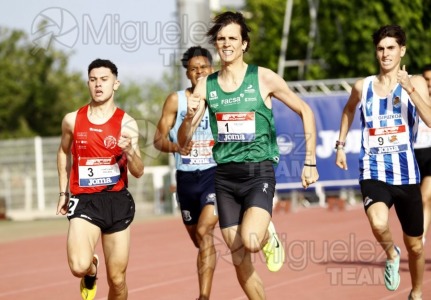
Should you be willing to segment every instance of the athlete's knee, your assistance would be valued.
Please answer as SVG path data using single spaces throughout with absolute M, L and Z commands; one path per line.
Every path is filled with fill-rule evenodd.
M 257 252 L 261 251 L 262 247 L 260 246 L 252 245 L 250 245 L 246 247 L 247 248 L 245 249 L 251 253 L 257 253 Z
M 421 242 L 419 241 L 412 244 L 406 246 L 408 253 L 409 257 L 415 258 L 420 257 L 423 255 L 423 246 Z
M 108 284 L 110 288 L 118 292 L 119 292 L 123 291 L 126 287 L 126 280 L 125 273 L 121 272 L 119 272 L 117 273 L 108 275 Z
M 256 253 L 260 251 L 262 247 L 262 242 L 255 236 L 251 234 L 252 235 L 250 235 L 243 237 L 243 243 L 245 250 L 251 253 Z
M 376 218 L 370 218 L 370 222 L 371 228 L 373 232 L 379 234 L 383 234 L 389 230 L 389 225 L 387 221 L 382 219 Z
M 196 237 L 199 242 L 199 244 L 203 242 L 204 243 L 211 243 L 213 240 L 213 234 L 214 228 L 212 225 L 206 224 L 202 224 L 197 227 L 196 233 Z
M 77 277 L 81 278 L 88 274 L 91 270 L 91 266 L 92 262 L 91 260 L 86 260 L 79 257 L 75 257 L 73 258 L 69 258 L 69 267 L 73 275 Z
M 423 202 L 424 205 L 431 206 L 431 193 L 427 194 L 423 194 L 422 198 Z

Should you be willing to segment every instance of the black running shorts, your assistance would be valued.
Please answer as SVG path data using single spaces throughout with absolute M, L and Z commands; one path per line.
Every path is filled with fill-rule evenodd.
M 422 181 L 424 177 L 431 176 L 431 147 L 429 148 L 415 149 L 414 151 L 416 159 L 417 162 L 420 170 L 421 179 Z
M 384 202 L 389 209 L 394 205 L 396 212 L 404 233 L 409 236 L 415 237 L 423 235 L 423 208 L 420 187 L 418 184 L 402 185 L 390 185 L 384 182 L 370 179 L 371 180 L 362 180 L 360 183 L 365 211 L 373 204 L 379 202 Z
M 130 225 L 134 218 L 135 212 L 135 204 L 132 195 L 126 190 L 115 192 L 111 192 L 105 191 L 92 194 L 81 194 L 71 196 L 69 203 L 69 210 L 67 216 L 69 220 L 73 218 L 82 218 L 99 227 L 103 233 L 112 233 L 124 230 Z
M 241 224 L 244 212 L 249 208 L 254 207 L 258 207 L 268 211 L 271 216 L 272 214 L 273 199 L 275 190 L 275 180 L 274 165 L 270 160 L 257 163 L 227 163 L 218 165 L 215 177 L 215 185 L 218 209 L 220 228 L 225 228 Z

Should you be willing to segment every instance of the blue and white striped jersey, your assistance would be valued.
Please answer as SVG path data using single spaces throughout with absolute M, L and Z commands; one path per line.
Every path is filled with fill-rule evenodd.
M 364 79 L 361 102 L 359 107 L 362 132 L 362 143 L 359 160 L 360 176 L 359 180 L 369 179 L 373 179 L 382 181 L 392 185 L 396 185 L 415 184 L 420 183 L 420 175 L 418 166 L 413 151 L 413 144 L 416 138 L 419 122 L 415 107 L 406 91 L 398 83 L 390 94 L 382 98 L 377 95 L 373 89 L 373 82 L 376 76 L 370 76 Z

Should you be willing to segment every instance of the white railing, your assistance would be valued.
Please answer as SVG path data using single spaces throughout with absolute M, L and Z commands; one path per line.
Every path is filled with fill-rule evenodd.
M 58 179 L 56 161 L 56 156 L 60 138 L 56 137 L 42 138 L 36 137 L 27 139 L 5 140 L 0 141 L 0 217 L 3 210 L 7 218 L 14 220 L 45 218 L 50 216 L 55 217 L 56 206 L 58 199 Z M 169 166 L 146 166 L 144 174 L 141 178 L 137 179 L 129 174 L 129 189 L 133 196 L 136 203 L 137 214 L 156 214 L 175 213 L 175 204 L 172 199 L 172 195 L 169 191 L 171 183 L 171 170 Z
M 287 82 L 288 86 L 295 92 L 301 96 L 322 95 L 330 95 L 343 94 L 350 93 L 352 88 L 354 84 L 359 78 L 343 78 L 339 79 L 312 80 L 296 81 Z

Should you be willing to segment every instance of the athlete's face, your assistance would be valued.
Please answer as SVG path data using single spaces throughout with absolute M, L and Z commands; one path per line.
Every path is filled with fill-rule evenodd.
M 404 46 L 400 46 L 397 42 L 395 38 L 390 37 L 386 37 L 379 42 L 376 47 L 376 53 L 380 66 L 381 70 L 391 70 L 397 67 L 399 67 L 401 60 L 405 53 L 406 47 Z
M 118 88 L 120 84 L 116 77 L 109 68 L 103 67 L 95 68 L 90 71 L 89 75 L 88 86 L 91 97 L 93 101 L 100 102 L 104 102 L 112 98 L 114 93 Z
M 212 73 L 213 69 L 207 57 L 203 56 L 196 56 L 192 58 L 188 61 L 188 65 L 186 73 L 187 77 L 191 82 L 192 83 L 192 87 L 195 87 L 199 79 L 208 75 Z
M 241 35 L 241 29 L 240 25 L 233 23 L 223 26 L 217 34 L 216 41 L 216 48 L 221 59 L 225 62 L 230 62 L 242 57 L 247 45 L 247 42 L 243 41 Z

